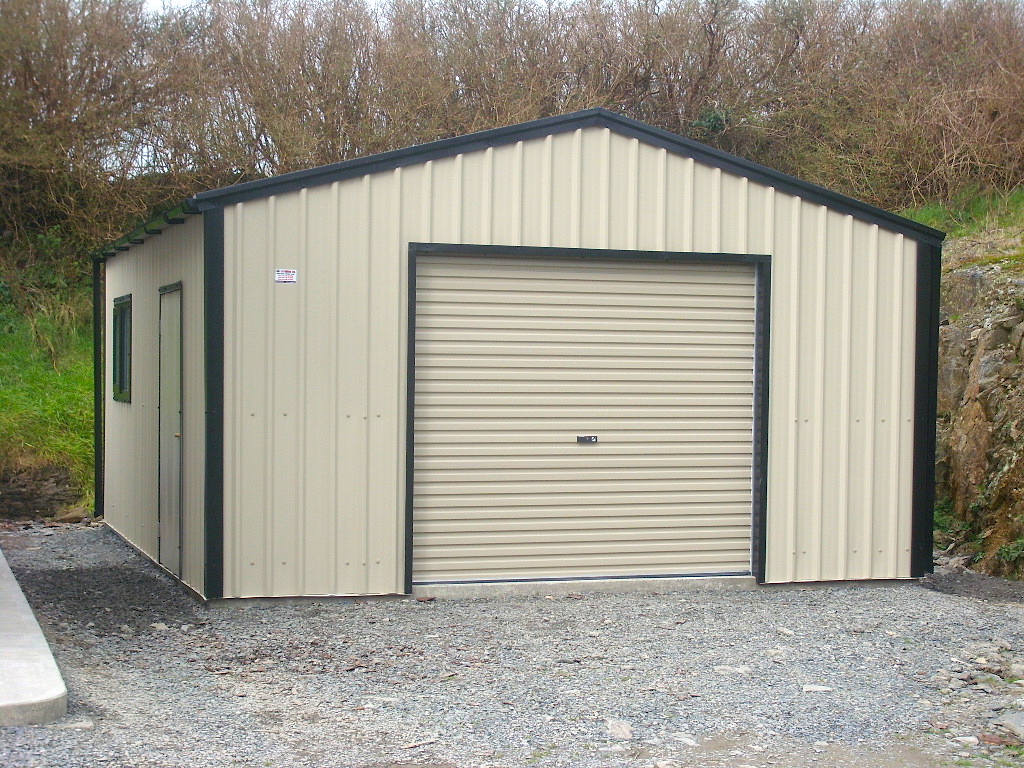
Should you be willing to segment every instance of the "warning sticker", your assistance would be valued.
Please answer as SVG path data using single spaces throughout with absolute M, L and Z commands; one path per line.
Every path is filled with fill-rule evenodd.
M 274 279 L 275 283 L 297 283 L 297 269 L 275 269 L 274 274 Z

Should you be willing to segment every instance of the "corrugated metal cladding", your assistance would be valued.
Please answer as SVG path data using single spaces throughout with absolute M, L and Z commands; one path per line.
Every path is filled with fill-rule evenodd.
M 158 558 L 159 469 L 158 465 L 160 288 L 181 281 L 183 358 L 182 447 L 182 580 L 201 594 L 204 586 L 204 460 L 205 410 L 203 320 L 203 217 L 193 216 L 173 228 L 174 236 L 154 236 L 107 261 L 105 268 L 107 390 L 105 408 L 105 521 L 154 560 Z M 131 403 L 116 402 L 111 398 L 110 375 L 112 368 L 112 299 L 130 294 L 132 298 L 132 358 Z
M 416 267 L 414 582 L 685 574 L 734 574 L 750 572 L 753 450 L 752 442 L 755 281 L 754 266 L 698 263 L 421 256 Z
M 842 213 L 596 126 L 440 159 L 225 206 L 225 597 L 312 594 L 378 594 L 404 591 L 407 255 L 409 242 L 769 254 L 772 258 L 772 286 L 766 581 L 909 577 L 916 256 L 916 242 Z M 298 269 L 297 284 L 273 284 L 269 276 L 275 268 Z

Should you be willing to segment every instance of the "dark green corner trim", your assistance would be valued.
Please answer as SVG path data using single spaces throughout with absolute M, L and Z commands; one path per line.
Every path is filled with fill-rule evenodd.
M 938 360 L 938 336 L 941 260 L 941 245 L 919 242 L 917 251 L 915 369 L 911 548 L 910 567 L 912 577 L 921 577 L 933 571 L 933 537 L 934 515 Z
M 417 248 L 416 244 L 410 244 L 408 254 L 407 346 L 406 417 L 405 517 L 404 554 L 404 594 L 411 594 L 413 589 L 413 557 L 414 523 L 413 510 L 415 447 L 415 367 L 416 331 Z
M 105 356 L 104 351 L 105 324 L 104 279 L 104 263 L 102 259 L 92 259 L 92 276 L 93 326 L 92 330 L 93 346 L 93 394 L 94 416 L 93 424 L 94 436 L 94 516 L 104 516 L 104 458 L 105 454 L 104 439 Z
M 768 444 L 769 416 L 771 287 L 771 260 L 765 260 L 756 263 L 754 382 L 752 492 L 752 540 L 751 567 L 753 576 L 758 584 L 765 584 L 767 559 L 767 526 L 768 516 L 767 501 L 769 449 Z
M 224 572 L 224 335 L 224 213 L 222 207 L 206 211 L 203 215 L 204 229 L 204 353 L 205 375 L 205 480 L 204 507 L 205 535 L 205 557 L 204 594 L 207 599 L 223 598 Z

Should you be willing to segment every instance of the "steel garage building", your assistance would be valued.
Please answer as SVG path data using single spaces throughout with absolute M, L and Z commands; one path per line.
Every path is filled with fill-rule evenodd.
M 205 598 L 408 593 L 414 584 L 562 579 L 747 574 L 762 583 L 917 577 L 930 570 L 940 232 L 639 122 L 597 108 L 206 192 L 117 242 L 97 260 L 97 310 L 103 317 L 105 359 L 97 386 L 102 509 L 113 528 Z

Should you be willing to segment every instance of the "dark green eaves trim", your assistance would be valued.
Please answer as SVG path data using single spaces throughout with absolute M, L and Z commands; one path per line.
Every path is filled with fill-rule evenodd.
M 167 226 L 184 223 L 186 215 L 193 215 L 200 212 L 192 205 L 189 199 L 176 206 L 141 224 L 135 229 L 101 249 L 92 256 L 93 260 L 100 261 L 113 257 L 117 252 L 129 250 L 130 246 L 144 243 L 150 237 L 161 234 Z

